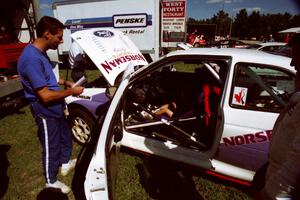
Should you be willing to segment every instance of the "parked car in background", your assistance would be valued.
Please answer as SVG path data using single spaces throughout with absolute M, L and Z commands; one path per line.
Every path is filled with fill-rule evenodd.
M 87 106 L 94 100 L 84 95 L 67 103 L 74 104 L 98 118 L 96 122 L 97 128 L 93 130 L 86 150 L 78 161 L 79 177 L 74 177 L 75 183 L 82 185 L 78 188 L 82 191 L 83 187 L 86 199 L 113 199 L 115 190 L 117 186 L 115 181 L 118 164 L 118 153 L 121 147 L 135 152 L 142 156 L 157 156 L 164 159 L 205 170 L 209 174 L 245 185 L 250 186 L 257 171 L 266 163 L 268 147 L 272 134 L 272 128 L 279 113 L 285 105 L 290 95 L 294 90 L 295 71 L 290 65 L 291 58 L 269 54 L 264 52 L 246 49 L 222 48 L 194 48 L 172 52 L 150 64 L 146 64 L 137 49 L 122 33 L 109 30 L 87 30 L 74 33 L 71 37 L 79 43 L 106 77 L 110 84 L 119 86 L 100 90 L 98 95 L 106 96 L 105 103 L 92 107 Z M 170 117 L 163 114 L 155 114 L 162 106 L 173 102 L 177 105 L 173 107 L 174 116 Z M 204 86 L 211 91 L 210 95 L 205 101 Z M 119 75 L 123 77 L 121 82 L 116 85 Z M 133 70 L 132 66 L 138 66 L 139 70 Z
M 224 39 L 226 40 L 221 40 L 215 43 L 215 46 L 221 48 L 245 48 L 249 46 L 250 45 L 244 42 L 239 40 L 229 39 Z
M 195 33 L 191 33 L 193 34 L 189 34 L 187 37 L 187 43 L 193 46 L 194 47 L 202 47 L 206 46 L 206 41 L 204 37 L 204 35 L 202 35 Z
M 292 58 L 292 47 L 287 45 L 283 45 L 285 46 L 282 46 L 273 52 L 272 53 L 276 55 L 279 55 L 288 57 Z
M 245 48 L 249 49 L 253 49 L 261 51 L 269 52 L 270 53 L 275 52 L 282 47 L 286 45 L 286 43 L 280 42 L 264 42 L 260 43 L 252 44 Z

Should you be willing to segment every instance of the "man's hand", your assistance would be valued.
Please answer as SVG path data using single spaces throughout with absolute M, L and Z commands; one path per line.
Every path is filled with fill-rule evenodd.
M 83 92 L 84 88 L 85 87 L 78 86 L 77 87 L 73 87 L 72 90 L 72 94 L 73 96 L 77 96 L 81 94 Z
M 46 104 L 49 103 L 62 100 L 66 97 L 72 95 L 77 96 L 81 94 L 83 92 L 84 88 L 84 87 L 79 86 L 77 87 L 69 88 L 64 90 L 60 90 L 56 91 L 50 90 L 46 87 L 41 88 L 36 91 L 37 95 L 42 102 Z
M 58 84 L 60 85 L 64 85 L 66 89 L 67 88 L 72 88 L 75 83 L 71 81 L 63 80 L 65 79 L 60 78 Z

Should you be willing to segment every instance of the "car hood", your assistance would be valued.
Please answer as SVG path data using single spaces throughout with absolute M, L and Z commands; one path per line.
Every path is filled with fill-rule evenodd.
M 133 66 L 144 65 L 148 64 L 148 63 L 142 54 L 133 42 L 122 32 L 117 30 L 105 28 L 98 28 L 96 29 L 91 29 L 78 31 L 72 34 L 71 36 L 73 40 L 77 41 L 84 51 L 90 58 L 100 71 L 103 75 L 110 85 L 115 85 L 117 81 L 118 76 L 124 71 Z

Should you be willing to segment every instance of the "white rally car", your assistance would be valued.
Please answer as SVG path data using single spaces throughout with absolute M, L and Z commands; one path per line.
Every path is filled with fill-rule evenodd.
M 98 115 L 98 122 L 91 135 L 91 139 L 80 157 L 74 179 L 77 184 L 84 183 L 84 193 L 86 199 L 112 199 L 115 185 L 114 179 L 117 166 L 116 159 L 120 146 L 147 155 L 155 156 L 207 170 L 210 174 L 229 179 L 245 185 L 251 185 L 254 175 L 267 161 L 268 144 L 271 138 L 273 125 L 279 113 L 294 90 L 295 71 L 290 65 L 290 58 L 270 54 L 254 50 L 242 49 L 195 48 L 175 51 L 148 65 L 133 44 L 128 42 L 128 38 L 115 30 L 102 29 L 100 30 L 87 30 L 74 33 L 72 37 L 82 46 L 101 71 L 111 85 L 115 85 L 115 78 L 128 66 L 135 66 L 146 65 L 131 73 L 125 75 L 113 94 L 109 93 L 112 88 L 99 91 L 103 95 L 107 95 L 107 100 L 95 107 L 92 115 Z M 170 106 L 174 115 L 170 116 L 157 112 L 163 104 Z M 87 99 L 74 98 L 68 102 L 74 105 L 79 101 L 93 101 L 93 94 Z M 110 56 L 102 56 L 108 55 L 105 46 L 108 42 L 110 47 L 116 51 L 109 52 Z M 108 75 L 114 74 L 113 79 Z

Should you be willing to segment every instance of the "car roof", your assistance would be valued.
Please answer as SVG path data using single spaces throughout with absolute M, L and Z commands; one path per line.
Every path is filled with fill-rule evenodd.
M 291 70 L 295 69 L 290 66 L 291 58 L 286 57 L 267 53 L 266 52 L 258 51 L 251 49 L 226 48 L 191 48 L 187 50 L 179 50 L 171 52 L 167 55 L 167 57 L 184 55 L 191 55 L 222 56 L 226 56 L 233 57 L 231 58 L 237 62 L 247 62 L 264 64 L 276 66 L 281 66 L 290 70 Z

